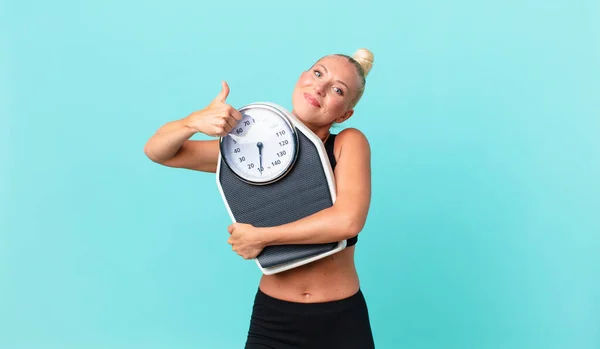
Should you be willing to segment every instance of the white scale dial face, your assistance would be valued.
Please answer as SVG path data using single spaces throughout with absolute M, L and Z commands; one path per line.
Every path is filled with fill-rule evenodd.
M 260 108 L 254 107 L 241 111 L 243 118 L 221 141 L 221 154 L 228 165 L 239 177 L 248 182 L 259 184 L 269 183 L 281 178 L 293 164 L 296 156 L 296 145 L 297 141 L 295 131 L 284 117 L 269 108 Z

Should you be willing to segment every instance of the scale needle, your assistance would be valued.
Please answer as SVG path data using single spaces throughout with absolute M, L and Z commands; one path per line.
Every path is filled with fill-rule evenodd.
M 262 149 L 263 145 L 262 142 L 258 142 L 257 145 L 259 153 L 259 170 L 262 176 L 262 169 L 263 171 L 262 162 Z

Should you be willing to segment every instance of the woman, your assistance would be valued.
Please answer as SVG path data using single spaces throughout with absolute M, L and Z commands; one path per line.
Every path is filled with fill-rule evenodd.
M 363 94 L 366 76 L 374 62 L 372 52 L 361 48 L 352 57 L 336 54 L 321 58 L 311 68 L 300 75 L 292 95 L 292 113 L 323 141 L 334 171 L 337 199 L 333 206 L 297 221 L 280 226 L 263 228 L 237 222 L 227 227 L 230 234 L 228 242 L 236 253 L 245 259 L 255 258 L 266 245 L 285 244 L 325 243 L 347 239 L 348 247 L 332 256 L 277 274 L 262 276 L 255 299 L 246 345 L 246 349 L 261 348 L 321 348 L 366 349 L 374 347 L 367 306 L 363 296 L 354 262 L 354 253 L 357 236 L 364 226 L 370 203 L 371 190 L 370 147 L 364 135 L 356 128 L 348 128 L 334 135 L 330 130 L 333 124 L 344 122 L 353 115 L 355 106 Z M 243 116 L 225 101 L 230 91 L 227 83 L 223 81 L 221 93 L 205 108 L 194 112 L 182 119 L 170 122 L 163 126 L 150 138 L 145 147 L 145 153 L 153 161 L 166 166 L 210 172 L 216 172 L 219 150 L 219 140 L 189 140 L 197 131 L 212 136 L 225 136 Z

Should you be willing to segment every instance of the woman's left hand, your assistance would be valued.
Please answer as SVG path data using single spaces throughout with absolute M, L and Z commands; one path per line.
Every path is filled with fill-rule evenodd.
M 253 259 L 261 253 L 265 246 L 264 242 L 261 238 L 259 230 L 260 228 L 255 227 L 250 224 L 240 223 L 233 223 L 228 228 L 228 232 L 230 233 L 230 237 L 228 240 L 228 244 L 232 245 L 232 250 L 245 259 Z

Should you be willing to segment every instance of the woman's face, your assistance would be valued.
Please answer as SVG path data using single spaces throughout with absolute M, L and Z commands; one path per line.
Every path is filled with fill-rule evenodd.
M 353 114 L 351 103 L 355 97 L 360 86 L 360 81 L 355 67 L 347 58 L 338 56 L 327 56 L 319 61 L 310 69 L 302 73 L 296 84 L 292 97 L 293 113 L 309 127 L 314 131 L 321 128 L 330 127 L 333 122 L 343 122 Z

